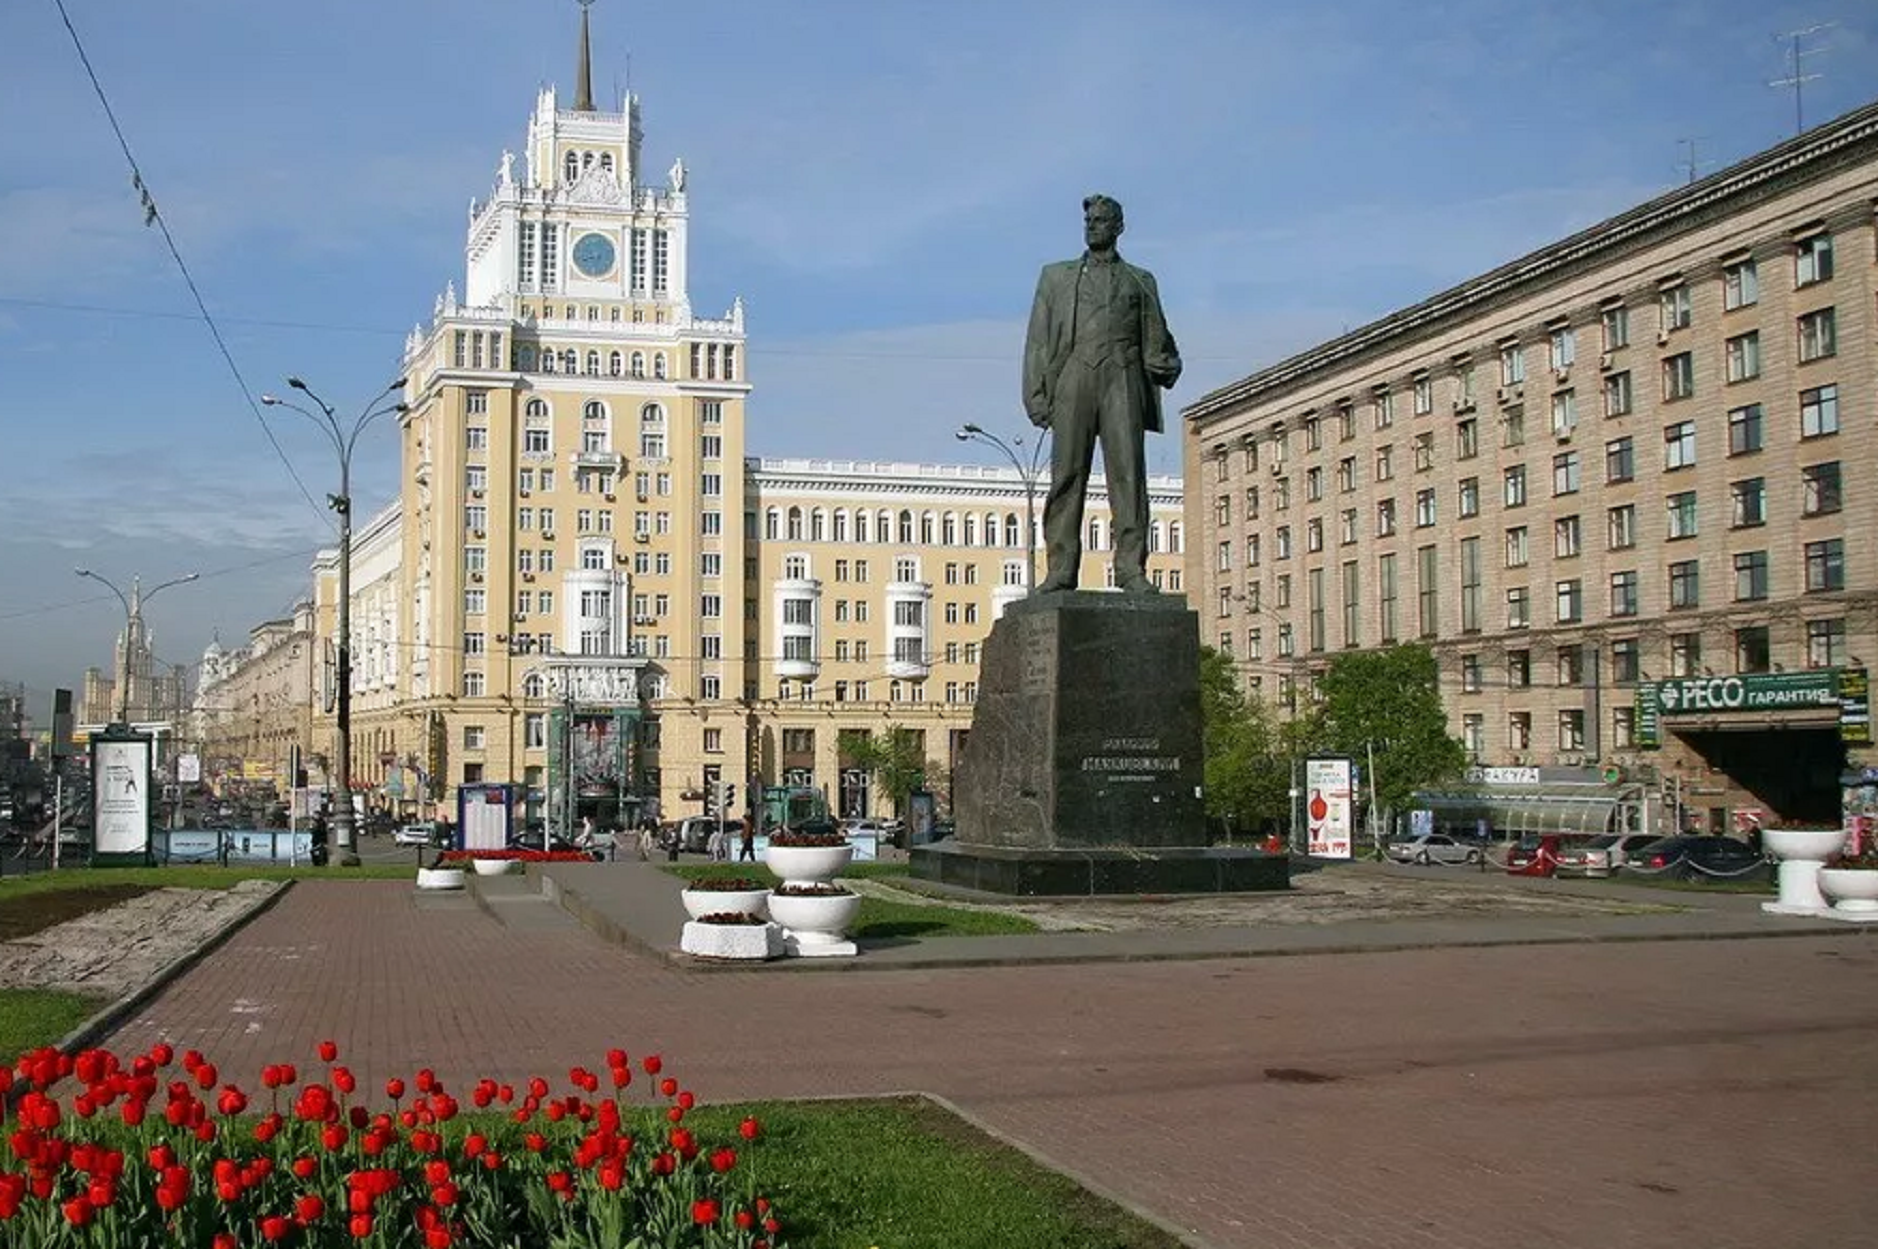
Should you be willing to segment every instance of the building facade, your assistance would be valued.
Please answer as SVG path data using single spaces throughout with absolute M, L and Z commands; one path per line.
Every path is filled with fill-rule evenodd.
M 716 318 L 693 312 L 688 241 L 691 201 L 682 160 L 656 179 L 643 168 L 639 100 L 629 95 L 613 113 L 594 108 L 584 41 L 573 101 L 539 93 L 521 159 L 503 154 L 491 195 L 471 207 L 461 294 L 453 280 L 406 343 L 401 498 L 355 536 L 351 583 L 353 788 L 393 811 L 452 810 L 460 785 L 514 783 L 531 817 L 593 816 L 603 823 L 699 813 L 714 783 L 818 785 L 840 814 L 877 814 L 884 808 L 841 746 L 842 734 L 900 727 L 920 732 L 933 777 L 947 776 L 970 722 L 979 645 L 1003 605 L 1024 592 L 1028 551 L 1025 478 L 1018 472 L 962 466 L 753 459 L 746 456 L 747 342 L 741 301 Z M 1153 577 L 1176 593 L 1183 577 L 1180 481 L 1152 478 Z M 314 612 L 324 657 L 336 630 L 337 552 L 316 562 Z M 1101 585 L 1109 556 L 1106 496 L 1090 498 L 1087 585 Z M 319 755 L 332 758 L 333 719 L 323 711 L 312 731 Z
M 1186 409 L 1188 564 L 1207 640 L 1233 656 L 1251 687 L 1288 706 L 1338 651 L 1423 639 L 1436 649 L 1452 730 L 1482 765 L 1607 766 L 1687 784 L 1705 826 L 1836 809 L 1840 771 L 1871 760 L 1862 700 L 1865 661 L 1878 654 L 1878 548 L 1855 543 L 1857 517 L 1874 515 L 1878 420 L 1878 105 L 1863 110 L 1205 396 Z
M 291 615 L 254 626 L 245 646 L 230 651 L 213 641 L 201 659 L 197 692 L 187 724 L 185 745 L 201 754 L 204 780 L 224 791 L 232 785 L 271 786 L 283 793 L 295 783 L 288 769 L 296 747 L 306 770 L 313 771 L 314 757 L 322 748 L 312 735 L 317 690 L 314 679 L 317 650 L 312 603 L 301 602 Z

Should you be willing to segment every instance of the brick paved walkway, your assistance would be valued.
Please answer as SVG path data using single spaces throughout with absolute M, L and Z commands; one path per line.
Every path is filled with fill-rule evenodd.
M 447 1081 L 562 1073 L 573 1063 L 596 1064 L 607 1045 L 659 1051 L 708 1100 L 919 1090 L 937 1092 L 1081 1178 L 1221 1247 L 1833 1246 L 1863 1244 L 1878 1210 L 1871 1163 L 1878 1104 L 1878 944 L 1856 937 L 1441 950 L 1224 961 L 957 969 L 811 976 L 746 973 L 686 974 L 573 929 L 507 930 L 464 897 L 430 898 L 392 882 L 300 886 L 129 1021 L 115 1043 L 139 1048 L 162 1036 L 206 1049 L 236 1079 L 279 1057 L 309 1062 L 314 1041 L 330 1035 L 372 1081 L 428 1063 Z M 1306 1084 L 1268 1074 L 1286 1068 L 1335 1078 Z

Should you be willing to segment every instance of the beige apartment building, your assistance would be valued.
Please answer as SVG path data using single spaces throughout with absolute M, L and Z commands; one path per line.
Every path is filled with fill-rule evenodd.
M 715 318 L 693 312 L 688 245 L 691 202 L 682 161 L 654 180 L 642 166 L 639 100 L 630 96 L 612 113 L 594 107 L 584 55 L 573 101 L 540 92 L 520 159 L 503 154 L 491 194 L 471 206 L 461 291 L 453 280 L 406 343 L 400 499 L 356 532 L 351 563 L 353 786 L 375 808 L 453 813 L 461 785 L 515 784 L 531 818 L 570 809 L 603 822 L 698 813 L 714 783 L 817 785 L 843 815 L 883 811 L 839 746 L 843 731 L 919 730 L 934 778 L 947 776 L 971 717 L 978 648 L 998 611 L 1025 586 L 1025 481 L 1019 471 L 960 466 L 751 459 L 746 456 L 747 349 L 742 302 Z M 1171 592 L 1180 590 L 1183 519 L 1179 480 L 1149 482 L 1156 544 L 1150 571 Z M 316 561 L 314 599 L 323 670 L 330 673 L 337 619 L 337 552 Z M 1108 554 L 1106 501 L 1092 497 L 1086 585 L 1102 585 Z M 314 754 L 333 758 L 330 684 L 323 684 Z
M 1864 669 L 1878 654 L 1878 546 L 1856 542 L 1858 519 L 1878 516 L 1878 106 L 1871 106 L 1200 398 L 1186 409 L 1187 561 L 1206 640 L 1235 657 L 1250 687 L 1288 706 L 1338 651 L 1423 639 L 1436 649 L 1451 726 L 1478 764 L 1535 778 L 1540 768 L 1584 769 L 1676 787 L 1705 827 L 1836 812 L 1841 771 L 1872 762 Z
M 317 643 L 312 604 L 300 603 L 291 615 L 254 626 L 246 645 L 230 651 L 214 640 L 203 654 L 186 737 L 202 759 L 204 780 L 219 787 L 234 780 L 273 785 L 284 791 L 290 783 L 288 769 L 293 748 L 302 750 L 302 767 L 312 765 Z

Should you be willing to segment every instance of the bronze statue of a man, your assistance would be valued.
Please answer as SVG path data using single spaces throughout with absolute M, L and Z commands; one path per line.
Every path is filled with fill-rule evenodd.
M 1041 272 L 1030 318 L 1024 358 L 1023 402 L 1032 424 L 1053 430 L 1052 477 L 1044 515 L 1048 573 L 1038 592 L 1071 590 L 1077 587 L 1082 547 L 1082 517 L 1095 443 L 1100 438 L 1112 514 L 1115 580 L 1122 591 L 1151 594 L 1154 588 L 1145 571 L 1148 519 L 1144 433 L 1163 429 L 1160 389 L 1175 385 L 1183 365 L 1166 323 L 1154 275 L 1120 259 L 1115 245 L 1124 227 L 1122 205 L 1104 194 L 1083 200 L 1086 250 L 1080 259 L 1046 265 Z

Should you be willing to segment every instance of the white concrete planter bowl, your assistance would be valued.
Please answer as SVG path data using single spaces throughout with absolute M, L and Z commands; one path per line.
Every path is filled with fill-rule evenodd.
M 1878 870 L 1866 868 L 1824 868 L 1818 872 L 1818 885 L 1833 906 L 1825 913 L 1832 918 L 1864 923 L 1878 922 Z
M 748 915 L 767 916 L 768 889 L 737 891 L 684 889 L 681 893 L 681 901 L 692 920 L 698 920 L 709 914 L 735 912 Z
M 489 859 L 479 858 L 470 860 L 477 875 L 484 876 L 494 876 L 507 874 L 520 864 L 518 860 L 504 859 Z
M 792 896 L 772 891 L 769 898 L 769 912 L 772 919 L 786 928 L 789 953 L 807 957 L 854 955 L 858 949 L 845 935 L 858 915 L 862 899 L 858 894 L 846 893 L 811 896 Z
M 417 888 L 421 890 L 460 890 L 466 888 L 466 873 L 460 868 L 421 868 L 417 869 Z
M 681 936 L 680 951 L 702 958 L 729 960 L 759 961 L 780 957 L 786 953 L 785 935 L 777 924 L 746 925 L 705 924 L 694 920 L 685 924 Z
M 824 883 L 832 880 L 849 866 L 854 852 L 853 846 L 845 843 L 837 846 L 810 846 L 804 847 L 768 845 L 765 851 L 765 862 L 772 872 L 786 883 Z
M 1825 910 L 1827 904 L 1820 891 L 1818 876 L 1823 863 L 1844 845 L 1846 835 L 1842 828 L 1808 828 L 1764 829 L 1761 834 L 1763 850 L 1778 859 L 1778 900 L 1761 904 L 1768 913 L 1794 915 L 1816 915 Z

